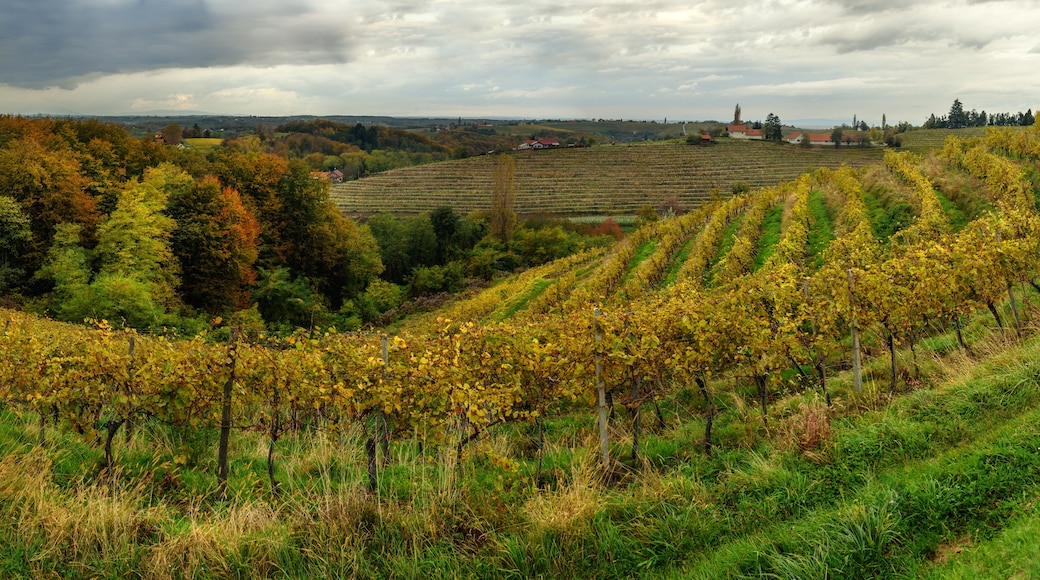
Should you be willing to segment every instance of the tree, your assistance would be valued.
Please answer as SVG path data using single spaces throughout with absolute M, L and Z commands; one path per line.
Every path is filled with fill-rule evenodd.
M 734 113 L 733 124 L 738 125 L 742 123 L 741 116 L 741 108 L 738 102 L 735 107 Z
M 885 114 L 883 114 L 882 121 L 882 130 L 885 130 L 887 127 L 887 119 Z
M 774 141 L 781 141 L 783 137 L 782 130 L 782 125 L 779 117 L 772 113 L 769 113 L 763 126 L 763 135 L 765 140 Z
M 408 253 L 408 241 L 406 237 L 404 224 L 397 217 L 390 214 L 377 214 L 369 219 L 365 224 L 377 242 L 379 249 L 381 261 L 384 267 L 382 275 L 384 279 L 401 284 L 405 282 L 414 264 L 412 262 Z
M 968 117 L 966 112 L 964 111 L 963 106 L 959 99 L 955 99 L 952 105 L 949 113 L 947 117 L 947 128 L 965 128 L 968 124 Z
M 179 124 L 168 124 L 162 131 L 164 142 L 170 145 L 180 145 L 183 141 L 183 130 Z
M 843 137 L 843 131 L 840 127 L 834 129 L 831 134 L 831 141 L 834 143 L 835 147 L 840 147 L 840 144 Z
M 231 188 L 222 188 L 216 177 L 208 177 L 171 196 L 168 212 L 178 223 L 171 240 L 172 249 L 179 261 L 181 272 L 181 293 L 185 303 L 205 311 L 215 313 L 248 308 L 250 295 L 246 289 L 256 281 L 256 273 L 253 267 L 257 257 L 257 242 L 261 228 L 256 219 L 243 205 L 238 192 Z
M 490 228 L 490 234 L 503 243 L 507 243 L 511 238 L 517 222 L 517 216 L 514 210 L 516 192 L 514 180 L 515 164 L 513 157 L 506 154 L 500 154 L 498 160 L 493 177 L 493 187 L 489 222 Z
M 29 217 L 33 239 L 24 257 L 29 269 L 37 269 L 50 247 L 57 225 L 63 223 L 77 223 L 82 225 L 81 234 L 85 240 L 92 240 L 99 217 L 96 201 L 87 190 L 90 183 L 83 175 L 81 163 L 77 154 L 63 144 L 48 143 L 45 135 L 30 133 L 23 138 L 13 140 L 0 147 L 0 194 L 12 198 L 20 204 L 23 212 Z
M 32 240 L 31 224 L 29 219 L 22 210 L 20 204 L 10 197 L 0 196 L 0 293 L 5 292 L 14 285 L 18 284 L 24 274 L 24 256 Z
M 88 293 L 91 274 L 88 264 L 88 252 L 80 244 L 81 224 L 65 223 L 57 226 L 46 260 L 36 277 L 53 281 L 54 286 L 51 304 L 58 317 L 69 321 L 81 321 L 88 314 L 91 300 Z
M 174 290 L 178 285 L 179 270 L 170 245 L 170 239 L 177 223 L 165 214 L 168 201 L 168 189 L 175 189 L 185 182 L 190 183 L 190 177 L 173 166 L 163 165 L 147 170 L 142 181 L 130 181 L 121 194 L 115 210 L 98 228 L 98 244 L 93 254 L 100 268 L 91 285 L 96 315 L 113 318 L 122 317 L 135 327 L 160 323 L 165 310 L 179 304 Z
M 459 217 L 451 206 L 441 206 L 432 211 L 429 218 L 437 239 L 437 263 L 446 263 L 458 247 L 458 236 L 461 226 Z
M 341 214 L 329 197 L 329 181 L 313 179 L 305 163 L 293 159 L 279 181 L 277 194 L 278 204 L 272 220 L 277 244 L 274 249 L 281 262 L 289 268 L 293 275 L 306 277 L 318 291 L 329 299 L 332 309 L 338 309 L 344 300 L 362 292 L 371 280 L 383 270 L 378 247 L 372 234 Z

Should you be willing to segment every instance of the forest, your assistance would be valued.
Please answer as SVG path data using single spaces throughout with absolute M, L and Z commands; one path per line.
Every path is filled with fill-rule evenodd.
M 340 163 L 352 158 L 362 165 L 397 155 L 403 164 L 415 164 L 409 155 L 433 155 L 443 150 L 423 137 L 385 128 L 353 128 L 329 122 L 300 122 L 279 128 L 281 137 L 268 139 L 263 131 L 204 152 L 150 136 L 134 138 L 120 125 L 93 119 L 66 119 L 1 116 L 0 129 L 0 291 L 4 304 L 63 320 L 106 319 L 119 326 L 194 334 L 221 319 L 264 328 L 335 326 L 347 330 L 400 310 L 407 301 L 461 289 L 504 271 L 534 265 L 615 239 L 591 234 L 591 227 L 543 219 L 510 228 L 509 236 L 488 236 L 487 212 L 461 216 L 449 207 L 406 219 L 378 214 L 363 224 L 343 216 L 329 199 L 330 181 L 313 173 L 331 155 Z

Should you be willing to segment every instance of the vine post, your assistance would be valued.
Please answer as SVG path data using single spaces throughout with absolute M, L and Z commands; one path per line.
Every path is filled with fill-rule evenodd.
M 389 440 L 390 435 L 389 430 L 389 424 L 385 413 L 380 412 L 381 428 L 381 449 L 383 457 L 383 468 L 388 467 L 390 463 Z M 383 379 L 386 380 L 389 376 L 389 338 L 385 333 L 382 337 L 382 345 Z
M 602 354 L 598 352 L 598 346 L 603 340 L 602 328 L 599 321 L 601 314 L 600 310 L 597 306 L 594 310 L 594 339 L 597 344 L 597 352 L 595 356 L 595 370 L 598 399 L 598 408 L 597 406 L 601 462 L 604 468 L 609 466 L 609 444 L 607 424 L 607 405 L 605 383 L 603 377 L 603 367 Z
M 228 352 L 225 364 L 230 371 L 222 393 L 220 434 L 218 452 L 218 491 L 221 498 L 226 498 L 226 490 L 228 475 L 228 449 L 231 426 L 232 395 L 235 378 L 237 347 L 238 327 L 232 327 L 229 335 Z
M 132 390 L 133 380 L 136 372 L 135 365 L 135 348 L 136 344 L 135 337 L 131 336 L 129 340 L 128 353 L 129 357 L 128 370 L 127 397 L 132 396 Z M 124 444 L 130 445 L 134 427 L 134 419 L 132 411 L 128 411 L 125 418 L 124 433 Z
M 853 383 L 854 390 L 858 395 L 863 392 L 862 367 L 860 337 L 860 331 L 855 309 L 855 298 L 854 275 L 853 271 L 850 267 L 847 271 L 850 302 L 850 324 L 852 347 Z
M 1012 282 L 1008 279 L 1006 282 L 1010 305 L 1016 324 L 1016 334 L 1021 340 L 1022 336 L 1022 328 L 1023 326 Z M 999 230 L 994 233 L 999 252 L 1001 245 L 1001 236 Z

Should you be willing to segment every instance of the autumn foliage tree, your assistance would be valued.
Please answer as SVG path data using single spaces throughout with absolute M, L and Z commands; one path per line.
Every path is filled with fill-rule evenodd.
M 260 226 L 254 216 L 244 207 L 237 191 L 229 187 L 223 189 L 216 177 L 208 177 L 171 197 L 168 214 L 178 222 L 172 237 L 171 245 L 181 267 L 181 292 L 184 302 L 199 309 L 215 313 L 246 308 L 249 304 L 250 288 L 256 281 L 255 263 Z
M 33 268 L 38 267 L 51 244 L 57 224 L 69 222 L 81 224 L 84 237 L 89 239 L 100 218 L 95 199 L 87 192 L 89 182 L 83 174 L 79 158 L 64 142 L 47 135 L 37 127 L 30 127 L 22 131 L 20 138 L 14 139 L 0 147 L 0 195 L 8 196 L 19 202 L 31 221 L 32 239 L 26 258 Z

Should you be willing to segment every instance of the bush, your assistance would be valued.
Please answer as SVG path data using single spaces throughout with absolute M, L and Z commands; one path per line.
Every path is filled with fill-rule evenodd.
M 417 267 L 412 274 L 409 287 L 409 292 L 412 297 L 443 292 L 457 292 L 464 288 L 464 272 L 461 262 L 452 262 L 444 266 Z

